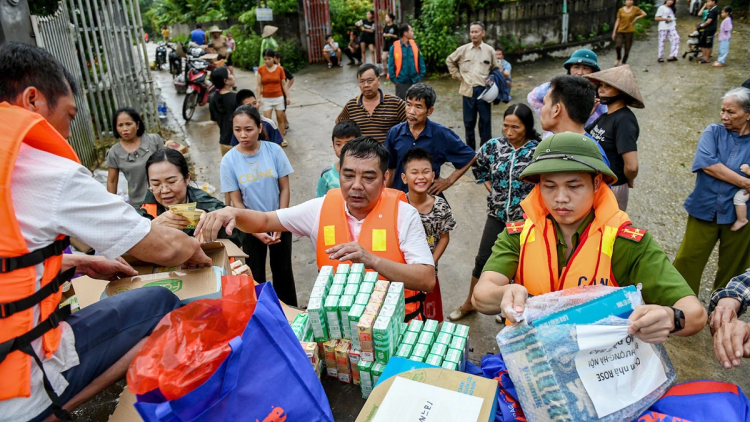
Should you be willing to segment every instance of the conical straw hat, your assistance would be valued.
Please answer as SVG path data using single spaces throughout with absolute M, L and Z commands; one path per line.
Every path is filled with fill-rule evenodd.
M 262 34 L 262 38 L 264 38 L 272 36 L 277 32 L 278 28 L 278 27 L 270 25 L 266 25 L 263 30 Z
M 624 94 L 629 96 L 630 100 L 628 105 L 634 108 L 644 108 L 642 97 L 633 74 L 629 65 L 625 64 L 620 66 L 589 74 L 583 76 L 594 81 L 603 82 L 616 88 Z
M 217 26 L 215 25 L 210 28 L 209 33 L 220 32 L 222 32 L 222 30 Z

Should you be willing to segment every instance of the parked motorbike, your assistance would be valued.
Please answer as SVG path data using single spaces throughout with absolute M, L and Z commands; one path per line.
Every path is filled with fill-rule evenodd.
M 168 56 L 170 73 L 174 79 L 182 73 L 182 58 L 178 54 L 174 45 L 168 45 L 170 51 Z
M 205 60 L 188 58 L 186 66 L 185 82 L 187 86 L 186 91 L 186 95 L 183 102 L 182 114 L 186 122 L 191 119 L 197 106 L 203 106 L 208 103 L 210 93 L 214 91 L 213 84 L 208 81 L 208 69 L 211 64 Z
M 162 68 L 167 62 L 167 44 L 163 41 L 158 43 L 156 50 L 155 62 L 156 64 L 156 70 L 162 70 Z

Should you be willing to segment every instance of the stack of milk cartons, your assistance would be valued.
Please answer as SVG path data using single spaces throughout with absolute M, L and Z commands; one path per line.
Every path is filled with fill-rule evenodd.
M 405 316 L 405 303 L 403 283 L 397 283 L 395 282 L 390 284 L 383 305 L 373 326 L 373 345 L 375 353 L 375 361 L 386 364 L 396 351 L 400 339 L 401 329 L 401 325 Z
M 332 286 L 333 282 L 333 268 L 330 266 L 323 266 L 321 268 L 310 295 L 310 299 L 308 303 L 308 308 L 309 320 L 313 333 L 314 341 L 319 342 L 324 342 L 329 340 L 329 330 L 325 310 L 325 301 Z
M 396 352 L 395 356 L 429 364 L 435 366 L 458 371 L 464 370 L 468 352 L 468 339 L 469 327 L 465 325 L 455 324 L 445 321 L 438 332 L 438 322 L 434 320 L 419 321 L 412 320 Z

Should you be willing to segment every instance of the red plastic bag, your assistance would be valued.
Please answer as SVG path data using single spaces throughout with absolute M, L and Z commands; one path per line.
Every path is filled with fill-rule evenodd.
M 222 281 L 222 298 L 197 300 L 164 316 L 132 362 L 128 370 L 127 379 L 128 388 L 135 394 L 144 394 L 158 388 L 167 400 L 173 400 L 185 395 L 208 379 L 218 368 L 230 352 L 229 341 L 233 338 L 241 335 L 254 312 L 257 301 L 252 276 L 223 276 Z
M 437 320 L 438 322 L 442 322 L 444 318 L 443 313 L 443 308 L 441 291 L 438 277 L 436 275 L 435 286 L 433 291 L 426 294 L 424 305 L 424 312 L 427 319 Z

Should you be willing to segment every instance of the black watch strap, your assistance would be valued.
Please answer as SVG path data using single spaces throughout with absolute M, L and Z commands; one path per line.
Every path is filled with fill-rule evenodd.
M 673 310 L 674 314 L 674 328 L 670 333 L 670 334 L 675 333 L 680 331 L 684 328 L 684 324 L 685 318 L 684 314 L 680 309 L 673 307 L 669 307 Z

